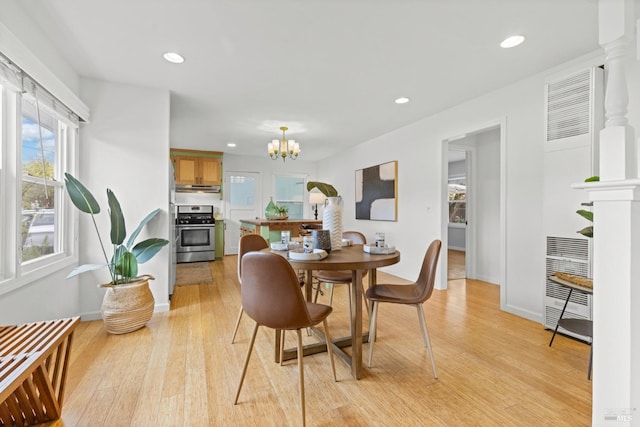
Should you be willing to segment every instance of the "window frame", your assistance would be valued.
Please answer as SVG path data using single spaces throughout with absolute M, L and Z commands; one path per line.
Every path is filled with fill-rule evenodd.
M 0 153 L 0 181 L 4 190 L 0 196 L 0 204 L 3 213 L 0 219 L 0 251 L 2 258 L 0 265 L 0 295 L 4 294 L 78 263 L 77 234 L 77 215 L 70 209 L 69 202 L 64 195 L 64 182 L 57 182 L 53 184 L 59 188 L 54 193 L 59 198 L 54 205 L 58 212 L 58 238 L 60 242 L 60 251 L 22 262 L 22 234 L 21 230 L 22 212 L 22 99 L 23 95 L 19 91 L 0 82 L 0 137 L 3 149 Z M 79 127 L 47 105 L 39 104 L 40 109 L 52 115 L 59 121 L 65 124 L 65 131 L 58 126 L 56 143 L 59 155 L 54 176 L 62 178 L 64 170 L 76 174 L 79 133 Z
M 302 180 L 302 200 L 298 202 L 294 200 L 283 200 L 283 202 L 294 204 L 298 203 L 302 205 L 302 209 L 301 218 L 293 218 L 289 216 L 290 219 L 304 219 L 307 214 L 308 202 L 305 198 L 307 194 L 306 188 L 306 184 L 308 180 L 308 174 L 300 173 L 274 173 L 272 181 L 272 191 L 274 203 L 277 205 L 280 200 L 277 197 L 277 184 L 278 178 L 293 178 Z
M 448 181 L 448 200 L 449 226 L 457 227 L 461 227 L 466 226 L 467 218 L 466 211 L 467 201 L 466 197 L 467 193 L 467 181 L 466 176 L 460 176 L 458 177 L 450 177 Z M 451 221 L 451 208 L 456 205 L 464 205 L 464 221 Z M 464 199 L 451 199 L 452 187 L 457 185 L 464 186 L 465 188 L 463 194 L 465 195 Z M 459 194 L 456 190 L 456 194 Z

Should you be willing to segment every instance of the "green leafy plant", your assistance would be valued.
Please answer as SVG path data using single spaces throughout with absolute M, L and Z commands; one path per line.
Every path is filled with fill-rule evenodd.
M 286 206 L 276 206 L 276 208 L 280 216 L 286 216 L 288 213 L 288 207 Z
M 576 232 L 583 235 L 592 239 L 594 230 L 593 225 L 589 225 Z M 576 211 L 576 213 L 591 222 L 593 222 L 593 212 L 581 209 L 581 210 Z M 599 182 L 599 176 L 593 176 L 586 179 L 585 178 L 585 182 Z
M 311 191 L 312 189 L 316 188 L 326 197 L 338 197 L 338 193 L 336 189 L 331 185 L 326 183 L 314 181 L 308 181 L 307 184 L 307 191 Z
M 77 267 L 70 272 L 67 278 L 89 271 L 95 270 L 104 267 L 108 268 L 111 278 L 111 285 L 125 284 L 135 280 L 138 274 L 138 265 L 148 261 L 159 252 L 162 247 L 168 244 L 168 240 L 159 238 L 150 238 L 138 243 L 135 240 L 145 225 L 161 211 L 157 208 L 146 216 L 131 235 L 125 244 L 126 233 L 125 220 L 119 202 L 112 190 L 107 189 L 107 193 L 111 226 L 110 237 L 113 248 L 113 255 L 109 259 L 95 220 L 95 215 L 101 212 L 100 206 L 90 191 L 79 181 L 69 173 L 65 173 L 65 186 L 73 204 L 82 212 L 90 214 L 97 234 L 106 263 L 102 264 L 86 264 Z

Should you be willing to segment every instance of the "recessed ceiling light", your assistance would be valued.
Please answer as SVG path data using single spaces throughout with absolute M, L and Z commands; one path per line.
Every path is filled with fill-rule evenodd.
M 236 147 L 236 143 L 227 143 L 227 147 Z
M 163 54 L 164 59 L 170 62 L 175 63 L 183 63 L 184 61 L 184 56 L 183 58 L 180 54 L 173 52 L 167 52 Z
M 517 46 L 521 44 L 525 39 L 525 37 L 521 35 L 516 35 L 509 37 L 504 40 L 499 45 L 503 48 L 509 48 Z
M 409 102 L 409 98 L 403 97 L 399 97 L 401 98 L 397 98 L 395 101 L 396 104 L 404 104 Z

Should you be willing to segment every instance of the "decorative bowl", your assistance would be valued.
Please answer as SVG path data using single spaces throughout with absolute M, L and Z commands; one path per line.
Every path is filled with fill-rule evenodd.
M 395 246 L 390 246 L 378 247 L 374 245 L 366 244 L 364 245 L 363 246 L 363 251 L 367 253 L 374 254 L 392 254 L 396 252 Z
M 327 257 L 328 253 L 324 250 L 320 249 L 314 249 L 313 253 L 305 253 L 301 250 L 290 250 L 288 255 L 290 259 L 295 260 L 321 260 Z

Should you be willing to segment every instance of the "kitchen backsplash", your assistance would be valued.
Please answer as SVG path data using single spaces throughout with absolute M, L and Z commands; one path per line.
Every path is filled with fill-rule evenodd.
M 220 198 L 220 194 L 212 193 L 175 193 L 175 205 L 210 205 L 214 206 L 214 213 L 220 213 L 224 214 L 224 202 Z

